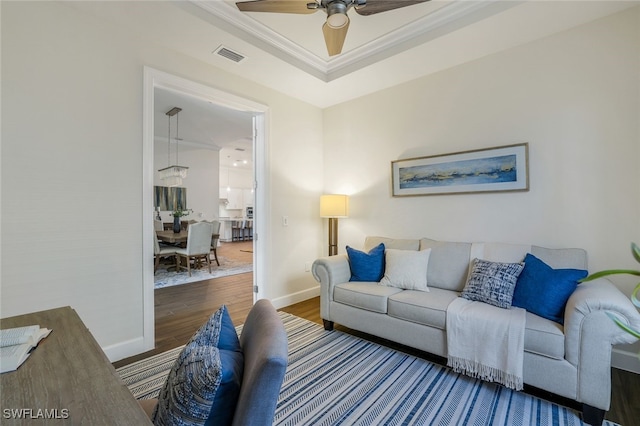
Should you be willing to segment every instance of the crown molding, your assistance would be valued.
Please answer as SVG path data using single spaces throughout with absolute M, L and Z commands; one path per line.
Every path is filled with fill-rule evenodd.
M 190 0 L 190 2 L 230 26 L 238 36 L 259 46 L 267 46 L 264 50 L 324 81 L 328 82 L 409 49 L 432 39 L 521 3 L 520 1 L 487 0 L 483 1 L 453 1 L 432 12 L 397 29 L 356 48 L 326 60 L 304 48 L 243 13 L 228 3 L 219 1 Z

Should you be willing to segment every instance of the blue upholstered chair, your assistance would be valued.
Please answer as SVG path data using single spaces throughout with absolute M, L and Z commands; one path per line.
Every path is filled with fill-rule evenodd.
M 244 364 L 241 385 L 231 424 L 235 426 L 271 426 L 288 362 L 288 349 L 287 336 L 282 321 L 270 301 L 262 299 L 253 306 L 244 324 L 239 340 L 244 360 Z M 158 399 L 147 399 L 138 401 L 151 419 L 157 404 Z M 212 412 L 206 424 L 215 424 Z
M 288 360 L 288 351 L 287 336 L 282 321 L 271 303 L 265 299 L 261 299 L 253 306 L 247 318 L 240 336 L 240 341 L 244 355 L 244 373 L 238 401 L 233 421 L 233 426 L 271 426 L 272 424 L 280 389 L 283 382 Z

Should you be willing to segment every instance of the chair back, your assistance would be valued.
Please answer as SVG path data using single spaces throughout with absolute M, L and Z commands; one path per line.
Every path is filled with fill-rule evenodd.
M 218 244 L 220 227 L 221 225 L 219 221 L 215 220 L 210 222 L 212 226 L 212 233 L 210 247 L 212 249 L 216 249 Z
M 212 225 L 208 222 L 198 222 L 190 225 L 188 229 L 188 236 L 186 250 L 186 255 L 191 255 L 206 254 L 210 252 L 212 232 Z
M 265 299 L 261 299 L 252 307 L 244 324 L 240 337 L 240 342 L 244 356 L 244 370 L 241 388 L 232 424 L 236 426 L 272 426 L 277 402 L 287 366 L 288 358 L 288 347 L 287 336 L 283 323 L 271 302 Z
M 157 255 L 160 251 L 160 247 L 158 238 L 156 233 L 154 230 L 154 255 Z

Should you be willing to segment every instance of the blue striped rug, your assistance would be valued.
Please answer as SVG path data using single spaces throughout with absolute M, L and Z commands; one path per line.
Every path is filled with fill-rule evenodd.
M 503 425 L 552 425 L 556 426 L 583 425 L 578 413 L 572 409 L 496 385 L 454 373 L 446 367 L 337 331 L 327 332 L 318 324 L 280 312 L 288 335 L 289 351 L 289 363 L 274 417 L 274 425 Z M 181 349 L 176 349 L 118 369 L 118 373 L 138 399 L 151 398 L 157 395 L 172 364 Z M 616 423 L 605 422 L 609 426 Z

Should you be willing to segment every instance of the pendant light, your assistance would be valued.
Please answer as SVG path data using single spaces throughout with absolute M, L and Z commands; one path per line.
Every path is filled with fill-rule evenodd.
M 163 180 L 165 185 L 169 187 L 174 187 L 182 184 L 182 179 L 186 178 L 187 176 L 188 167 L 178 165 L 178 141 L 180 140 L 179 135 L 179 113 L 182 109 L 178 107 L 174 107 L 165 113 L 168 117 L 168 147 L 167 151 L 168 155 L 168 167 L 158 170 L 161 180 Z M 171 117 L 175 115 L 176 117 L 176 158 L 175 165 L 171 165 Z

